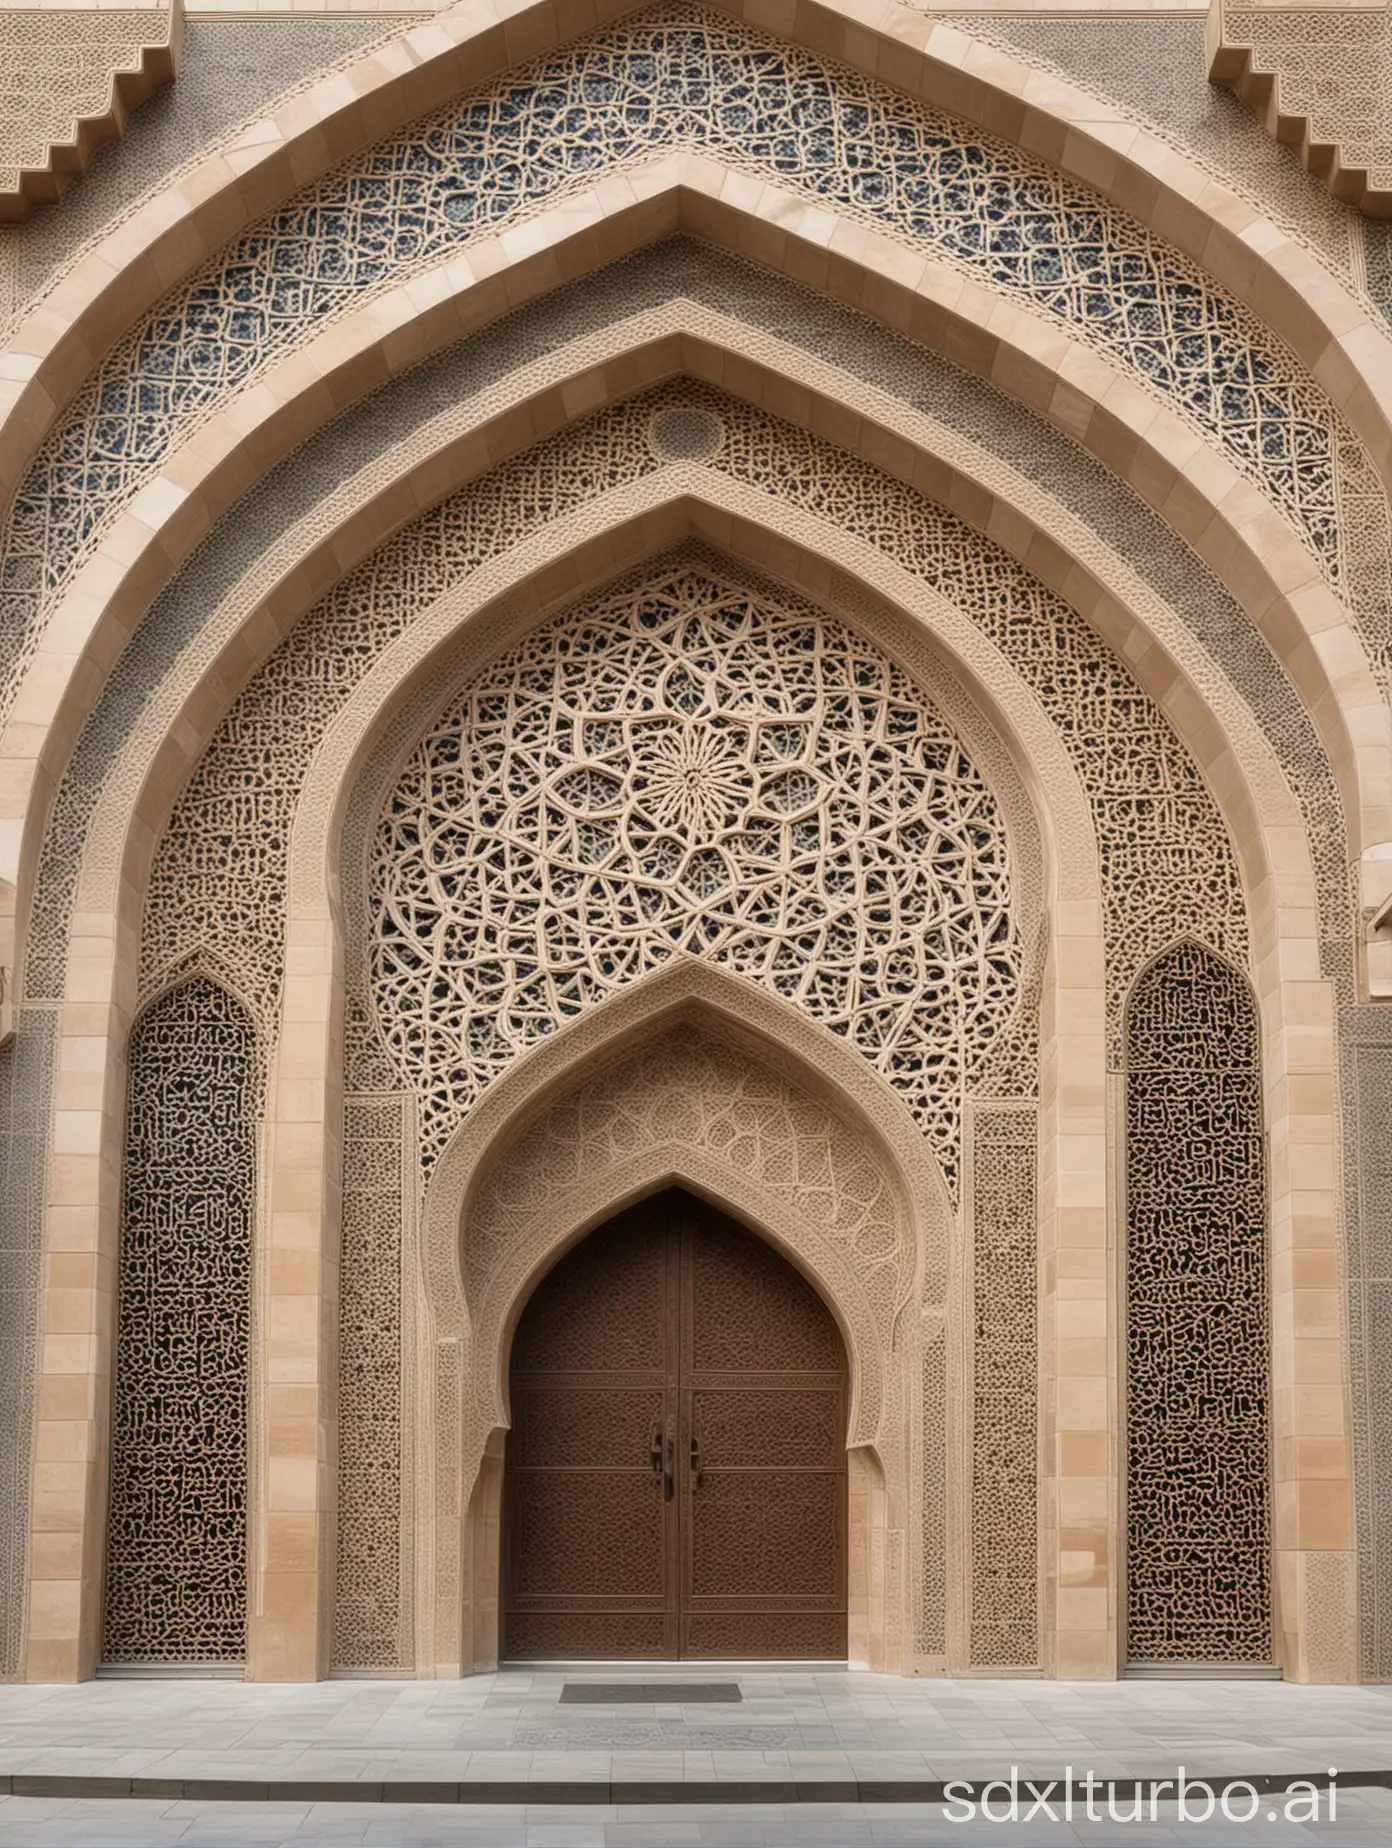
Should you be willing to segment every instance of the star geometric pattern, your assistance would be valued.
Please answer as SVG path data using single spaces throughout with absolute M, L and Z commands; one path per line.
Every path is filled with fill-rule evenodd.
M 381 817 L 370 862 L 371 989 L 386 1048 L 419 1097 L 425 1166 L 483 1088 L 521 1053 L 623 985 L 683 953 L 708 957 L 798 1006 L 852 1044 L 905 1098 L 949 1171 L 954 1165 L 962 1091 L 1012 1010 L 1022 956 L 1011 918 L 1007 840 L 995 800 L 958 741 L 902 671 L 845 627 L 795 600 L 777 603 L 688 569 L 554 620 L 476 680 L 433 727 L 410 759 Z

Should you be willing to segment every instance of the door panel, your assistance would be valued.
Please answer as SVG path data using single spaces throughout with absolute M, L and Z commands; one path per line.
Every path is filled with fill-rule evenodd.
M 798 1636 L 837 1639 L 813 1653 L 845 1653 L 846 1511 L 844 1359 L 840 1336 L 821 1298 L 772 1248 L 703 1202 L 687 1203 L 681 1252 L 682 1431 L 687 1469 L 682 1482 L 682 1655 L 809 1654 Z
M 763 1383 L 746 1385 L 734 1375 L 730 1384 L 692 1389 L 691 1418 L 705 1472 L 730 1468 L 770 1470 L 794 1467 L 840 1470 L 840 1451 L 844 1441 L 844 1395 L 840 1381 L 827 1385 L 786 1387 Z
M 601 1227 L 563 1258 L 542 1281 L 526 1306 L 515 1333 L 510 1380 L 513 1426 L 507 1450 L 503 1579 L 505 1649 L 514 1655 L 662 1657 L 674 1654 L 678 1643 L 676 1491 L 660 1466 L 677 1445 L 675 1372 L 679 1229 L 656 1202 L 647 1202 Z
M 762 1611 L 745 1614 L 738 1622 L 738 1648 L 731 1648 L 731 1624 L 728 1614 L 688 1614 L 684 1621 L 684 1660 L 791 1660 L 802 1659 L 839 1660 L 845 1656 L 847 1630 L 845 1613 L 822 1615 L 791 1611 Z
M 509 1463 L 513 1469 L 619 1468 L 651 1473 L 651 1437 L 666 1415 L 667 1395 L 662 1387 L 628 1389 L 622 1386 L 593 1389 L 514 1384 L 512 1395 L 513 1432 L 509 1440 Z
M 524 1605 L 539 1598 L 555 1604 L 583 1601 L 586 1606 L 663 1609 L 667 1577 L 664 1505 L 653 1496 L 648 1478 L 636 1472 L 552 1470 L 520 1471 L 515 1481 L 512 1511 L 516 1542 L 511 1586 L 516 1605 Z
M 845 1654 L 846 1495 L 844 1358 L 839 1334 L 821 1299 L 769 1245 L 704 1203 L 674 1189 L 618 1217 L 585 1239 L 544 1279 L 523 1313 L 514 1342 L 504 1512 L 504 1648 L 510 1657 L 835 1657 Z
M 675 1243 L 672 1215 L 661 1212 L 660 1199 L 646 1202 L 606 1223 L 564 1256 L 540 1283 L 527 1304 L 514 1338 L 511 1364 L 514 1373 L 599 1370 L 605 1373 L 652 1370 L 664 1376 L 670 1365 L 670 1275 Z
M 819 1296 L 771 1246 L 710 1206 L 686 1195 L 689 1366 L 699 1371 L 825 1371 L 840 1379 L 844 1371 L 844 1351 L 836 1325 Z
M 755 1493 L 759 1479 L 737 1472 L 706 1473 L 694 1495 L 690 1530 L 688 1607 L 712 1619 L 719 1608 L 731 1608 L 732 1623 L 742 1624 L 749 1608 L 806 1608 L 810 1603 L 834 1612 L 840 1599 L 841 1571 L 835 1549 L 825 1543 L 836 1532 L 840 1484 L 834 1472 L 787 1472 L 776 1484 L 776 1493 Z
M 620 1611 L 587 1611 L 582 1620 L 573 1612 L 515 1609 L 506 1611 L 504 1641 L 507 1660 L 519 1661 L 558 1660 L 571 1661 L 604 1659 L 625 1661 L 677 1659 L 664 1616 Z

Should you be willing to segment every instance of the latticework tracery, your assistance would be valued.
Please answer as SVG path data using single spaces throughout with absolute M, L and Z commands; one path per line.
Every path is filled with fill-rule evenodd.
M 402 1407 L 403 1339 L 402 1232 L 412 1193 L 405 1176 L 412 1168 L 413 1116 L 407 1096 L 348 1097 L 344 1111 L 343 1209 L 339 1314 L 339 1416 L 336 1581 L 333 1634 L 333 1665 L 346 1670 L 405 1668 L 412 1662 L 402 1594 L 402 1486 L 408 1441 Z
M 1038 1560 L 1038 1183 L 1038 1110 L 1033 1103 L 1017 1102 L 976 1108 L 971 1129 L 972 1335 L 971 1589 L 968 1656 L 977 1669 L 1032 1668 L 1039 1660 Z
M 1340 495 L 1376 496 L 1376 478 L 1359 444 L 1264 324 L 1148 231 L 1040 162 L 866 78 L 718 19 L 680 10 L 622 24 L 517 73 L 348 163 L 229 246 L 115 348 L 37 460 L 18 496 L 4 540 L 0 620 L 12 692 L 54 598 L 169 448 L 298 339 L 393 281 L 592 182 L 597 172 L 691 147 L 820 199 L 1028 302 L 1120 361 L 1224 448 L 1304 532 L 1329 571 L 1338 572 Z
M 716 393 L 676 384 L 600 414 L 493 472 L 398 535 L 351 574 L 297 628 L 240 697 L 196 771 L 158 852 L 151 882 L 144 951 L 148 983 L 195 951 L 223 959 L 273 1028 L 280 996 L 288 839 L 306 769 L 348 696 L 383 651 L 484 560 L 498 556 L 560 513 L 663 467 L 653 445 L 654 417 L 665 408 L 698 410 L 722 437 L 706 466 L 752 490 L 775 484 L 781 498 L 872 544 L 967 613 L 1002 650 L 1059 730 L 1088 793 L 1104 865 L 1110 991 L 1116 999 L 1143 958 L 1186 924 L 1234 956 L 1246 953 L 1242 891 L 1224 827 L 1201 778 L 1166 722 L 1086 624 L 1015 563 L 943 510 L 853 457 Z M 549 793 L 580 768 L 587 795 L 642 774 L 659 813 L 654 835 L 734 827 L 753 760 L 727 749 L 730 713 L 694 714 L 719 721 L 688 751 L 680 709 L 652 712 L 656 749 L 645 768 L 631 747 L 605 757 L 549 756 L 554 704 L 533 693 L 520 727 L 490 714 L 491 758 L 479 760 L 500 774 L 512 730 L 535 766 L 516 794 L 534 867 Z M 343 1613 L 343 1662 L 388 1667 L 399 1620 L 389 1501 L 370 1498 L 390 1461 L 381 1436 L 396 1415 L 384 1368 L 395 1362 L 369 1321 L 344 1331 L 363 1345 L 362 1468 L 345 1486 L 345 1540 L 372 1595 Z M 1021 1392 L 1014 1421 L 982 1434 L 1010 1489 L 1010 1614 L 1003 1628 L 984 1624 L 974 1648 L 1019 1663 L 1030 1658 L 1028 1543 L 1016 1530 L 1029 1496 L 1017 1469 L 1029 1446 L 1028 1394 Z M 345 1222 L 362 1229 L 374 1292 L 393 1266 L 392 1200 L 370 1186 L 345 1204 Z M 400 1021 L 395 1060 L 352 1054 L 368 1089 L 407 1083 L 435 1003 L 415 976 L 415 1027 Z M 588 814 L 565 783 L 559 810 L 568 847 L 617 818 L 602 802 Z M 787 623 L 827 621 L 781 589 L 760 593 Z M 450 1070 L 440 1095 L 457 1120 L 456 1068 L 477 1095 L 467 1064 Z M 1028 1349 L 1010 1332 L 1012 1378 L 1028 1374 Z M 587 671 L 597 681 L 608 652 L 594 638 Z M 938 1145 L 950 1173 L 957 1162 L 955 1127 Z M 633 576 L 639 594 L 664 580 L 660 566 Z M 704 836 L 687 844 L 691 856 L 712 846 Z M 934 1562 L 924 1560 L 924 1585 L 936 1584 Z M 1005 1353 L 991 1328 L 992 1366 Z M 778 652 L 766 637 L 757 658 Z M 494 827 L 491 849 L 509 838 Z
M 257 1107 L 257 1047 L 247 1012 L 224 988 L 197 976 L 154 1001 L 132 1033 L 123 1194 L 104 1642 L 106 1659 L 117 1662 L 227 1662 L 245 1654 L 247 1415 Z
M 389 800 L 371 856 L 372 988 L 380 1029 L 404 1081 L 419 1092 L 425 1166 L 483 1088 L 521 1052 L 618 988 L 683 952 L 707 956 L 806 1010 L 856 1047 L 902 1094 L 952 1172 L 962 1093 L 1012 1009 L 1021 957 L 1011 917 L 1006 838 L 994 800 L 958 741 L 899 669 L 841 625 L 795 603 L 783 606 L 685 572 L 553 621 L 473 683 L 418 747 Z
M 1133 1662 L 1268 1662 L 1271 1658 L 1266 1187 L 1258 1021 L 1245 977 L 1197 944 L 1181 943 L 1145 970 L 1129 1003 L 1126 1033 L 1127 1572 L 1128 1578 L 1127 1656 Z
M 708 466 L 821 517 L 838 530 L 868 541 L 968 614 L 1014 665 L 1059 730 L 1088 793 L 1103 859 L 1110 990 L 1114 1011 L 1137 968 L 1184 927 L 1238 959 L 1247 953 L 1241 880 L 1222 821 L 1201 777 L 1163 716 L 1086 623 L 1015 561 L 914 490 L 831 445 L 717 394 L 675 385 L 597 415 L 483 478 L 407 528 L 342 581 L 290 635 L 234 704 L 181 797 L 151 872 L 143 955 L 145 981 L 153 984 L 188 954 L 215 951 L 271 1025 L 279 1002 L 288 836 L 304 772 L 335 713 L 380 653 L 470 571 L 561 511 L 660 468 L 647 439 L 651 415 L 664 404 L 705 404 L 719 411 L 726 442 Z

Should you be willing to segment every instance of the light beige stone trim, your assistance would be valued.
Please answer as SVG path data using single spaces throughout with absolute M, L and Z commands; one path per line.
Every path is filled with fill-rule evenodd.
M 861 304 L 1001 386 L 1059 426 L 1128 480 L 1213 567 L 1267 635 L 1312 714 L 1346 803 L 1356 852 L 1392 838 L 1392 714 L 1378 692 L 1356 630 L 1307 547 L 1257 490 L 1170 411 L 1044 318 L 825 210 L 698 156 L 676 156 L 616 177 L 496 240 L 487 240 L 329 328 L 232 402 L 165 462 L 72 582 L 49 622 L 0 742 L 0 877 L 13 872 L 21 946 L 40 840 L 59 774 L 119 647 L 170 572 L 244 489 L 336 409 L 515 302 L 658 236 L 682 227 Z M 907 466 L 908 457 L 893 444 L 876 442 L 869 459 Z M 1373 876 L 1392 878 L 1392 862 L 1372 859 Z
M 600 498 L 474 573 L 385 653 L 356 689 L 323 741 L 302 794 L 292 838 L 286 942 L 294 974 L 288 975 L 268 1109 L 273 1151 L 283 1131 L 293 1155 L 282 1163 L 273 1154 L 269 1179 L 270 1241 L 276 1241 L 278 1201 L 287 1199 L 286 1224 L 296 1239 L 309 1235 L 298 1204 L 335 1196 L 342 1065 L 324 1058 L 342 1018 L 342 952 L 334 895 L 342 816 L 359 764 L 393 708 L 425 681 L 468 624 L 487 624 L 478 646 L 481 661 L 583 590 L 693 534 L 834 607 L 836 581 L 856 582 L 912 629 L 931 634 L 1024 773 L 1044 811 L 1048 887 L 1068 900 L 1049 913 L 1062 934 L 1051 945 L 1044 981 L 1056 989 L 1054 1062 L 1061 1084 L 1044 1100 L 1044 1166 L 1055 1178 L 1045 1215 L 1045 1234 L 1071 1249 L 1071 1219 L 1081 1185 L 1076 1164 L 1104 1161 L 1104 965 L 1096 851 L 1085 795 L 1048 719 L 1005 659 L 959 611 L 868 546 L 715 471 L 685 463 Z M 1079 1647 L 1065 1635 L 1053 1653 L 1096 1674 L 1095 1638 Z M 300 1639 L 300 1676 L 324 1649 L 322 1636 Z M 264 1659 L 253 1641 L 251 1661 L 283 1661 L 284 1640 L 279 1625 Z M 1104 1528 L 1094 1538 L 1103 1566 L 1115 1559 L 1115 1536 Z M 320 1456 L 332 1455 L 328 1399 L 321 1410 Z M 326 1253 L 336 1246 L 335 1224 L 326 1214 L 319 1240 Z M 327 1467 L 321 1467 L 320 1506 L 327 1507 L 332 1488 Z M 905 645 L 875 637 L 901 660 Z M 431 1245 L 432 1208 L 427 1201 L 425 1241 Z M 321 1590 L 311 1606 L 322 1612 L 326 1594 Z M 320 1569 L 325 1585 L 331 1574 L 326 1555 Z
M 1392 487 L 1392 345 L 1367 308 L 1308 251 L 1242 198 L 1121 111 L 1058 74 L 1039 71 L 962 27 L 890 0 L 727 0 L 720 10 L 858 68 L 1029 150 L 1097 190 L 1191 256 L 1266 318 L 1345 409 Z M 49 423 L 100 354 L 171 285 L 242 228 L 350 153 L 526 58 L 634 9 L 620 0 L 587 0 L 581 9 L 558 10 L 547 0 L 460 0 L 249 126 L 112 230 L 18 327 L 0 357 L 0 492 L 13 489 Z
M 23 221 L 35 205 L 54 202 L 87 167 L 98 148 L 122 134 L 130 113 L 175 76 L 182 47 L 183 0 L 130 0 L 118 7 L 66 6 L 0 7 L 0 64 L 11 72 L 11 86 L 23 85 L 27 106 L 0 124 L 0 224 Z
M 72 1112 L 73 1134 L 87 1134 L 107 1158 L 66 1169 L 51 1213 L 51 1249 L 91 1252 L 106 1269 L 107 1285 L 88 1296 L 82 1313 L 91 1336 L 79 1352 L 69 1353 L 60 1345 L 52 1349 L 51 1385 L 53 1412 L 81 1401 L 88 1412 L 76 1422 L 85 1428 L 83 1464 L 66 1463 L 69 1498 L 35 1534 L 36 1578 L 48 1582 L 44 1595 L 48 1609 L 62 1602 L 64 1586 L 72 1586 L 72 1610 L 82 1612 L 99 1593 L 99 1581 L 88 1576 L 85 1596 L 72 1579 L 72 1536 L 75 1530 L 97 1547 L 95 1571 L 99 1573 L 101 1510 L 99 1467 L 106 1359 L 98 1338 L 109 1325 L 109 1275 L 113 1260 L 121 1130 L 119 1101 L 113 1112 L 109 1100 L 122 1094 L 118 1050 L 123 1045 L 133 1000 L 122 972 L 134 968 L 134 954 L 117 955 L 118 938 L 132 947 L 137 939 L 148 854 L 190 760 L 214 727 L 232 694 L 298 613 L 350 562 L 388 530 L 448 490 L 469 467 L 482 468 L 497 457 L 458 433 L 471 430 L 479 406 L 460 406 L 458 427 L 446 431 L 442 418 L 425 444 L 424 459 L 411 443 L 390 469 L 378 462 L 344 492 L 339 517 L 311 566 L 296 556 L 304 535 L 290 543 L 279 565 L 282 574 L 269 604 L 256 595 L 237 617 L 246 624 L 245 638 L 235 642 L 236 654 L 219 656 L 219 671 L 204 678 L 178 717 L 163 711 L 156 731 L 174 741 L 165 757 L 156 734 L 146 742 L 164 762 L 161 775 L 147 779 L 136 813 L 128 817 L 120 832 L 129 843 L 114 892 L 105 875 L 97 874 L 105 895 L 100 899 L 85 874 L 74 928 L 68 1004 L 64 1016 L 65 1045 L 60 1076 L 60 1107 Z M 1030 516 L 1009 498 L 1013 492 L 1027 504 L 1031 496 L 1012 487 L 998 463 L 961 452 L 950 465 L 952 476 L 923 476 L 921 484 L 991 530 L 991 534 L 1054 579 L 1065 594 L 1077 599 L 1080 585 L 1102 582 L 1105 592 L 1087 612 L 1136 665 L 1142 680 L 1159 678 L 1158 692 L 1177 726 L 1211 767 L 1209 773 L 1239 841 L 1251 884 L 1250 898 L 1258 943 L 1270 944 L 1263 1006 L 1269 1041 L 1277 1040 L 1267 1071 L 1278 1076 L 1288 1062 L 1281 1019 L 1303 971 L 1315 971 L 1313 885 L 1299 817 L 1268 752 L 1254 764 L 1242 739 L 1243 726 L 1229 719 L 1205 721 L 1205 699 L 1175 667 L 1169 649 L 1180 626 L 1171 616 L 1169 633 L 1155 634 L 1154 618 L 1147 618 L 1145 629 L 1132 633 L 1136 618 L 1120 601 L 1121 591 L 1104 564 L 1060 556 L 1057 538 L 1034 549 Z M 1062 1193 L 1068 1196 L 1073 1230 L 1057 1256 L 1061 1274 L 1072 1271 L 1067 1289 L 1079 1292 L 1095 1290 L 1099 1232 L 1105 1241 L 1105 1212 L 1100 1208 L 1096 1166 L 1085 1157 L 1088 1136 L 1102 1134 L 1097 1126 L 1059 1164 L 1059 1179 L 1045 1177 L 1044 1198 L 1047 1211 Z M 1099 1441 L 1111 1457 L 1109 1436 L 1092 1427 L 1081 1441 L 1062 1442 L 1067 1433 L 1053 1433 L 1060 1469 L 1073 1475 L 1058 1497 L 1059 1510 L 1071 1518 L 1073 1536 L 1085 1527 L 1083 1516 L 1106 1501 L 1105 1483 L 1078 1474 L 1079 1462 L 1096 1462 Z M 30 1659 L 51 1664 L 50 1672 L 62 1678 L 81 1672 L 83 1630 L 79 1620 L 64 1633 L 60 1616 L 55 1635 L 34 1634 Z M 318 1516 L 313 1510 L 286 1508 L 279 1559 L 303 1563 L 316 1557 Z M 551 416 L 564 423 L 568 406 L 587 410 L 598 401 L 596 377 L 582 368 L 574 375 L 581 383 L 556 387 L 560 406 L 543 413 L 542 428 Z M 1078 1672 L 1095 1672 L 1104 1648 L 1091 1618 L 1077 1646 L 1054 1658 L 1075 1663 Z M 310 1212 L 333 1211 L 332 1165 L 327 1186 L 319 1163 L 303 1196 Z M 321 967 L 326 938 L 321 923 L 291 948 L 291 973 L 301 958 Z M 1070 1546 L 1064 1571 L 1085 1575 L 1088 1583 L 1063 1589 L 1096 1590 L 1097 1561 Z M 531 408 L 537 401 L 525 376 L 515 400 L 527 408 L 523 425 L 514 424 L 510 447 L 520 446 L 519 430 L 538 435 Z M 1297 1051 L 1315 1078 L 1333 1046 L 1308 1037 Z M 548 579 L 552 595 L 569 595 L 576 587 L 575 565 L 559 561 Z M 1061 910 L 1059 927 L 1064 938 L 1097 931 L 1097 919 Z M 1099 1091 L 1074 1088 L 1074 1102 L 1084 1118 L 1095 1105 L 1095 1125 L 1103 1125 L 1103 1106 Z M 70 1409 L 52 1439 L 71 1460 L 78 1435 Z M 1329 1418 L 1328 1393 L 1317 1412 L 1308 1410 L 1314 1401 L 1297 1393 L 1290 1402 L 1293 1417 Z M 924 421 L 898 407 L 899 414 L 909 419 L 898 431 L 895 441 L 925 440 Z M 1089 1017 L 1078 997 L 1070 997 L 1063 1016 L 1087 1038 Z M 736 347 L 741 367 L 764 366 L 770 361 L 743 336 Z M 828 570 L 825 561 L 841 544 L 823 539 L 817 543 L 832 546 L 807 588 L 824 595 Z M 867 408 L 844 396 L 838 406 L 839 436 L 846 439 L 845 409 L 866 415 Z M 809 421 L 816 421 L 817 394 L 803 394 L 803 382 L 797 382 L 798 399 Z M 1025 771 L 1033 788 L 1038 786 L 1039 747 L 1033 744 L 1024 754 L 1036 761 Z M 680 538 L 684 526 L 645 537 L 646 547 Z M 294 1381 L 296 1405 L 320 1392 L 319 1385 Z M 1333 1229 L 1332 1193 L 1325 1194 L 1324 1229 Z M 220 684 L 231 659 L 236 661 L 235 685 Z M 617 569 L 624 556 L 621 550 L 609 553 L 606 569 Z M 1318 1109 L 1299 1126 L 1319 1133 Z M 1210 758 L 1203 738 L 1217 739 L 1218 753 Z M 882 429 L 872 405 L 867 429 Z M 78 1305 L 68 1298 L 63 1314 L 78 1314 Z M 320 1040 L 316 1055 L 322 1064 L 328 1042 Z M 728 532 L 712 532 L 717 543 L 729 543 Z M 985 470 L 985 482 L 968 473 L 969 467 Z M 1331 1356 L 1322 1350 L 1317 1362 L 1327 1368 Z M 774 377 L 773 385 L 786 394 L 790 386 Z M 104 826 L 92 831 L 99 841 L 107 838 Z M 1197 658 L 1201 653 L 1190 638 L 1187 645 Z M 1115 1631 L 1106 1631 L 1110 1638 L 1115 1663 Z M 629 388 L 643 380 L 628 373 Z M 622 333 L 619 346 L 627 345 L 630 334 Z M 1236 757 L 1228 755 L 1228 740 L 1234 744 Z M 89 1487 L 85 1494 L 76 1493 L 84 1480 Z M 1096 1030 L 1100 1057 L 1100 1011 Z M 695 331 L 685 345 L 694 350 Z M 1262 817 L 1258 825 L 1241 817 Z M 1272 1110 L 1285 1107 L 1279 1096 Z M 1057 1081 L 1046 1076 L 1046 1089 Z

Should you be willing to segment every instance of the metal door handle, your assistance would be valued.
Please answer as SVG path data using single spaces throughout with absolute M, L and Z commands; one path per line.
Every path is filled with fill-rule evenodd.
M 690 1440 L 690 1468 L 693 1487 L 699 1485 L 702 1479 L 702 1471 L 698 1436 L 693 1433 Z
M 675 1491 L 675 1434 L 670 1422 L 667 1431 L 665 1447 L 664 1500 L 672 1501 Z
M 650 1461 L 654 1474 L 659 1476 L 663 1475 L 663 1426 L 659 1423 L 654 1426 L 650 1444 Z

